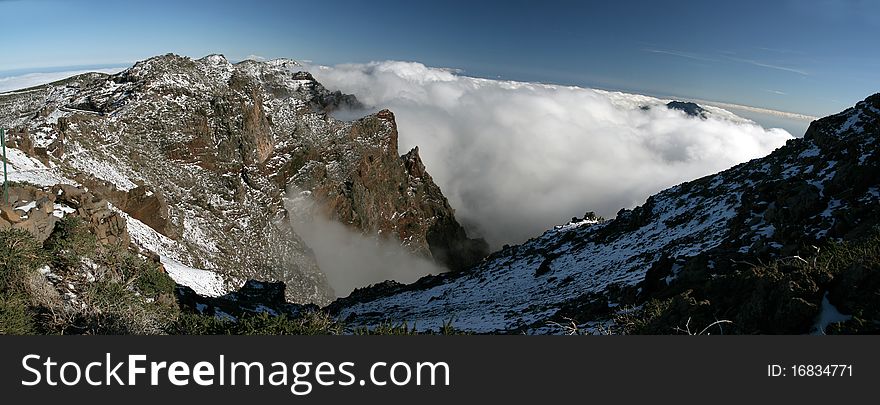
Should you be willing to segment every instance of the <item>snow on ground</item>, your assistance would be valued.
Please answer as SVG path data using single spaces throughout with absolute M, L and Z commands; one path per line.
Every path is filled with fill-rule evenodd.
M 15 210 L 20 210 L 27 214 L 33 209 L 36 208 L 36 203 L 37 202 L 33 201 L 19 207 L 15 207 Z
M 810 148 L 802 152 L 798 157 L 798 159 L 803 159 L 808 158 L 815 157 L 819 156 L 821 152 L 818 146 L 814 145 L 813 144 Z
M 864 130 L 863 124 L 861 125 L 855 125 L 861 123 L 862 123 L 862 111 L 857 111 L 849 116 L 846 122 L 841 126 L 837 130 L 837 134 L 840 135 L 845 133 L 851 130 L 856 133 L 862 133 Z
M 119 213 L 126 221 L 129 234 L 132 240 L 140 247 L 164 256 L 177 260 L 181 260 L 179 253 L 182 249 L 177 242 L 161 234 L 139 220 L 136 219 L 123 212 L 119 211 Z
M 69 112 L 64 111 L 60 109 L 54 109 L 49 115 L 46 120 L 47 123 L 53 124 L 57 124 L 57 123 L 60 118 L 67 117 L 71 115 Z
M 228 292 L 225 282 L 220 275 L 212 271 L 194 268 L 180 263 L 183 259 L 182 252 L 186 250 L 177 242 L 156 231 L 142 222 L 120 211 L 120 213 L 126 220 L 129 234 L 134 242 L 140 247 L 154 252 L 160 256 L 160 260 L 171 278 L 177 283 L 191 288 L 197 293 L 201 295 L 216 297 Z
M 170 277 L 177 283 L 191 288 L 200 295 L 204 296 L 217 297 L 223 295 L 227 292 L 224 281 L 218 274 L 211 271 L 196 269 L 185 265 L 173 259 L 164 256 L 160 256 L 160 260 Z
M 478 271 L 469 271 L 446 282 L 421 290 L 411 290 L 367 302 L 356 303 L 342 310 L 340 316 L 382 314 L 413 323 L 420 329 L 436 329 L 450 322 L 457 328 L 477 332 L 489 332 L 527 327 L 556 313 L 558 304 L 583 295 L 601 293 L 613 284 L 632 286 L 642 281 L 648 268 L 663 254 L 681 258 L 691 256 L 720 244 L 729 221 L 734 217 L 741 198 L 742 190 L 732 189 L 706 196 L 682 197 L 680 185 L 655 195 L 654 211 L 658 217 L 646 225 L 619 238 L 600 242 L 591 241 L 591 235 L 607 226 L 608 222 L 595 224 L 575 223 L 555 228 L 519 247 L 518 253 L 502 256 L 483 264 Z M 699 207 L 709 207 L 705 218 L 697 217 L 681 221 Z M 545 261 L 551 270 L 539 277 L 535 272 Z
M 44 125 L 39 128 L 36 131 L 33 135 L 34 146 L 38 148 L 46 148 L 56 141 L 57 137 L 57 133 L 54 132 L 51 127 Z
M 828 299 L 828 292 L 825 292 L 821 305 L 821 311 L 813 328 L 812 334 L 817 335 L 824 335 L 826 328 L 832 324 L 843 322 L 850 320 L 853 316 L 843 314 L 833 305 L 832 305 Z
M 25 182 L 40 186 L 52 186 L 58 184 L 75 184 L 75 182 L 65 178 L 61 174 L 57 169 L 48 167 L 37 159 L 30 157 L 21 150 L 14 148 L 6 148 L 8 180 L 16 182 Z
M 59 204 L 55 203 L 53 209 L 53 215 L 59 219 L 64 217 L 64 215 L 76 212 L 76 210 L 66 205 L 62 204 Z
M 195 244 L 208 252 L 216 254 L 219 253 L 219 249 L 216 244 L 208 235 L 204 230 L 204 219 L 187 214 L 184 219 L 183 234 L 183 238 L 191 243 Z
M 78 144 L 73 144 L 76 146 L 70 147 L 69 153 L 65 156 L 65 160 L 73 167 L 85 173 L 87 173 L 97 178 L 114 184 L 116 188 L 122 191 L 128 191 L 137 187 L 137 186 L 130 178 L 115 167 L 107 162 L 96 159 L 82 149 Z

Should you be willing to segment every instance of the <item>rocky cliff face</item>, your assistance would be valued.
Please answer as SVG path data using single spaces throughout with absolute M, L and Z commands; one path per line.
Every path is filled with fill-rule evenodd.
M 84 186 L 137 223 L 132 228 L 133 242 L 172 263 L 221 273 L 232 288 L 249 279 L 285 281 L 288 300 L 325 304 L 334 297 L 310 251 L 291 228 L 283 200 L 288 188 L 310 191 L 317 197 L 319 211 L 367 234 L 379 234 L 398 239 L 412 251 L 434 259 L 453 269 L 465 268 L 485 255 L 485 245 L 467 238 L 442 194 L 426 173 L 416 153 L 400 158 L 393 115 L 387 110 L 351 123 L 336 120 L 326 113 L 338 108 L 358 105 L 354 97 L 326 90 L 292 60 L 231 63 L 218 54 L 196 60 L 169 54 L 141 62 L 116 75 L 87 74 L 43 86 L 0 95 L 0 126 L 11 128 L 11 145 L 32 160 L 21 165 L 20 179 L 45 187 L 64 182 Z
M 621 210 L 615 219 L 603 222 L 588 216 L 548 231 L 522 245 L 505 248 L 469 271 L 424 278 L 411 285 L 387 283 L 355 291 L 350 297 L 332 303 L 330 310 L 352 323 L 370 325 L 389 319 L 407 320 L 427 329 L 436 329 L 451 321 L 456 328 L 477 332 L 532 333 L 561 333 L 565 331 L 667 333 L 710 325 L 717 320 L 730 321 L 710 332 L 767 333 L 791 333 L 826 332 L 828 319 L 847 320 L 839 330 L 868 332 L 880 329 L 880 270 L 877 251 L 880 229 L 880 161 L 877 150 L 880 133 L 880 93 L 839 114 L 813 122 L 804 139 L 795 139 L 766 157 L 660 192 L 633 210 Z
M 33 186 L 16 184 L 10 187 L 9 192 L 11 206 L 0 205 L 0 231 L 11 229 L 19 229 L 27 231 L 34 236 L 37 242 L 43 243 L 52 233 L 58 220 L 66 216 L 80 218 L 91 233 L 95 236 L 98 243 L 126 248 L 130 245 L 130 237 L 128 233 L 125 218 L 110 207 L 108 201 L 81 188 L 65 184 L 61 184 L 45 189 Z
M 276 160 L 269 162 L 279 173 L 294 172 L 291 185 L 310 193 L 318 214 L 332 218 L 368 234 L 397 239 L 413 253 L 434 259 L 439 263 L 453 270 L 463 270 L 476 263 L 488 254 L 488 245 L 482 240 L 469 239 L 454 217 L 454 211 L 426 170 L 416 148 L 401 156 L 397 152 L 398 135 L 393 113 L 384 109 L 376 114 L 357 120 L 333 137 L 317 137 L 310 146 L 297 145 L 292 152 L 285 152 Z M 297 151 L 305 151 L 306 156 L 290 158 Z M 287 167 L 301 165 L 294 170 Z

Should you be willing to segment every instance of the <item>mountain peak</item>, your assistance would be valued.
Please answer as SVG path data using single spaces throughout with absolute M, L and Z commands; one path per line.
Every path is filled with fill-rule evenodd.
M 692 102 L 672 101 L 666 104 L 667 108 L 674 110 L 684 111 L 687 116 L 693 117 L 706 118 L 708 112 L 703 108 L 697 104 Z
M 867 133 L 877 134 L 880 130 L 877 125 L 880 120 L 880 93 L 876 93 L 859 102 L 854 106 L 840 113 L 817 120 L 811 123 L 805 134 L 804 139 L 813 140 L 819 144 L 823 144 Z
M 205 63 L 216 64 L 229 64 L 229 62 L 224 55 L 220 54 L 211 54 L 197 60 Z

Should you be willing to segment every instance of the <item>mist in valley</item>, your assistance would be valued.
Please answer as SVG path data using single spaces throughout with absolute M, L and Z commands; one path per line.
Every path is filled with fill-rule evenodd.
M 316 210 L 310 192 L 290 189 L 285 200 L 285 206 L 290 215 L 294 230 L 312 250 L 320 268 L 338 297 L 346 297 L 356 288 L 363 287 L 387 280 L 393 280 L 403 283 L 411 283 L 426 275 L 438 274 L 448 270 L 438 265 L 428 258 L 416 256 L 400 245 L 400 240 L 383 238 L 378 235 L 366 235 L 335 220 L 325 217 Z

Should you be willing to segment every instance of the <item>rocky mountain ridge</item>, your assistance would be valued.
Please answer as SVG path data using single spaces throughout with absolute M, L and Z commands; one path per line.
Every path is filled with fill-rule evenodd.
M 218 273 L 225 286 L 208 288 L 229 291 L 249 279 L 285 282 L 287 298 L 293 302 L 327 304 L 334 296 L 309 249 L 292 229 L 283 199 L 290 188 L 312 192 L 318 213 L 347 224 L 355 231 L 399 240 L 407 249 L 453 269 L 463 269 L 486 255 L 485 243 L 467 238 L 444 196 L 425 171 L 416 149 L 401 157 L 397 150 L 397 131 L 392 112 L 383 111 L 352 122 L 338 121 L 326 113 L 341 107 L 358 106 L 354 96 L 328 91 L 292 60 L 230 62 L 218 54 L 196 60 L 169 54 L 145 60 L 115 75 L 91 73 L 24 90 L 0 94 L 0 126 L 10 129 L 12 179 L 48 188 L 60 183 L 81 186 L 110 203 L 111 207 L 125 216 L 134 243 L 141 249 L 158 255 L 167 268 Z

